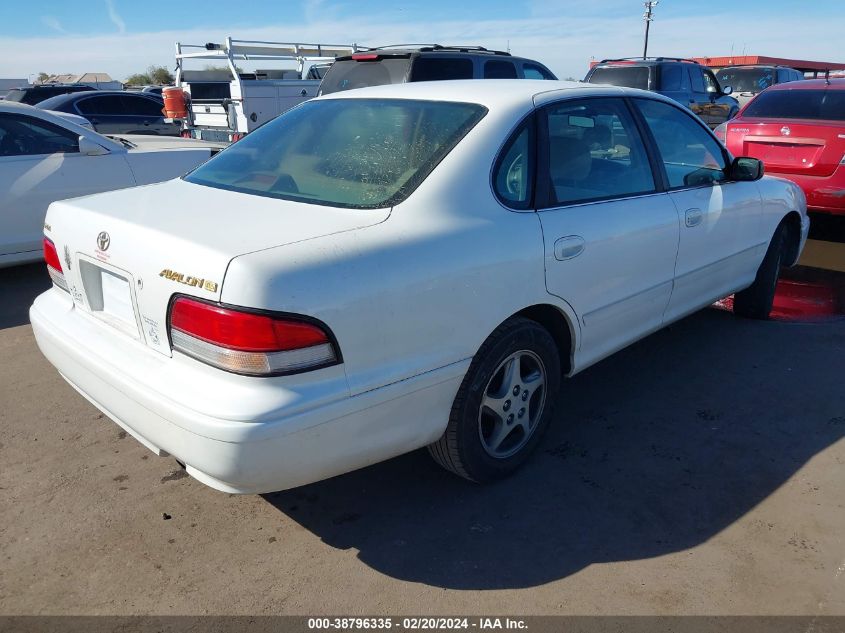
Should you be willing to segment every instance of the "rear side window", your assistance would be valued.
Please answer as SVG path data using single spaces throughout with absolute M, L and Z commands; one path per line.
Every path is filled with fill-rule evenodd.
M 530 208 L 532 201 L 535 164 L 535 154 L 533 140 L 533 121 L 528 121 L 512 137 L 508 142 L 495 166 L 493 182 L 495 192 L 499 198 L 506 206 L 516 209 L 526 209 Z
M 328 206 L 351 208 L 383 208 L 397 204 L 406 198 L 488 111 L 479 104 L 393 99 L 335 99 L 309 101 L 272 120 L 225 150 L 185 177 L 188 182 L 249 194 Z
M 682 91 L 684 86 L 683 77 L 683 67 L 677 64 L 666 64 L 661 67 L 661 91 Z
M 77 102 L 76 108 L 81 114 L 86 116 L 93 115 L 121 115 L 125 113 L 122 99 L 120 95 L 105 95 L 101 96 L 88 97 Z
M 473 79 L 473 61 L 468 58 L 454 58 L 432 57 L 421 55 L 415 59 L 411 71 L 410 82 L 468 79 Z
M 649 81 L 650 69 L 646 66 L 606 66 L 595 68 L 589 77 L 588 82 L 596 84 L 606 84 L 625 87 L 636 88 L 646 90 L 649 88 Z
M 645 148 L 631 114 L 623 100 L 614 98 L 568 101 L 549 107 L 544 111 L 547 118 L 549 174 L 539 174 L 551 183 L 551 206 L 622 197 L 653 192 L 657 189 Z
M 845 90 L 797 90 L 773 90 L 764 92 L 759 95 L 749 104 L 744 112 L 743 116 L 748 117 L 826 120 L 845 121 Z
M 407 74 L 410 61 L 409 57 L 384 57 L 376 60 L 362 60 L 348 59 L 334 62 L 325 75 L 320 86 L 320 95 L 326 95 L 341 91 L 365 87 L 392 84 L 403 83 Z
M 499 60 L 489 60 L 484 63 L 484 79 L 516 79 L 517 77 L 516 67 L 512 62 Z
M 693 92 L 700 93 L 705 93 L 705 85 L 701 69 L 698 66 L 688 65 L 687 68 L 689 74 L 690 82 Z

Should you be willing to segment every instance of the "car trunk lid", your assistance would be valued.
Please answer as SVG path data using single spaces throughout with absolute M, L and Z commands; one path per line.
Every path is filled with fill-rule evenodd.
M 754 157 L 763 161 L 768 172 L 773 173 L 793 173 L 817 176 L 830 176 L 837 168 L 845 155 L 845 124 L 838 122 L 787 120 L 763 120 L 746 119 L 730 123 L 728 129 L 728 142 L 731 143 L 734 134 L 743 134 L 740 150 L 742 155 Z
M 242 194 L 175 180 L 164 183 L 54 203 L 49 210 L 44 232 L 55 243 L 75 306 L 105 324 L 165 354 L 171 354 L 167 328 L 169 306 L 174 295 L 183 294 L 218 301 L 229 262 L 240 255 L 375 224 L 388 218 L 390 209 L 342 209 Z

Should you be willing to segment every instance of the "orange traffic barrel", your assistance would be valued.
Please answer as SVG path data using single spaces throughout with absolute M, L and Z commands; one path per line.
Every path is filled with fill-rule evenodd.
M 164 104 L 163 112 L 167 118 L 182 119 L 187 117 L 187 104 L 186 93 L 179 87 L 172 86 L 163 88 L 162 93 Z

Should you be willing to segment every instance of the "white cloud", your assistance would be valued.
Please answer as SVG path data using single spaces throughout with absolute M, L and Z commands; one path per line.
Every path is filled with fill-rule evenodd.
M 41 21 L 44 25 L 53 30 L 59 33 L 63 34 L 67 34 L 67 31 L 63 27 L 59 20 L 53 16 L 49 15 L 41 16 Z
M 109 18 L 113 24 L 117 27 L 119 34 L 124 34 L 126 31 L 126 26 L 124 21 L 115 8 L 113 0 L 105 0 Z
M 503 20 L 420 21 L 401 17 L 397 14 L 337 16 L 334 11 L 323 12 L 320 0 L 312 0 L 310 7 L 312 21 L 233 30 L 217 27 L 81 37 L 73 35 L 62 36 L 61 56 L 57 55 L 56 38 L 0 38 L 0 48 L 16 51 L 16 55 L 0 56 L 0 76 L 22 76 L 41 70 L 53 72 L 107 72 L 120 80 L 153 64 L 174 68 L 174 42 L 201 44 L 210 41 L 222 41 L 227 34 L 240 39 L 336 43 L 353 42 L 369 45 L 408 42 L 432 42 L 476 44 L 504 50 L 510 42 L 512 54 L 535 58 L 544 63 L 561 77 L 583 77 L 592 58 L 632 56 L 642 50 L 642 23 L 640 14 L 611 17 L 547 15 Z M 696 56 L 729 54 L 732 46 L 738 54 L 744 44 L 750 54 L 845 62 L 839 45 L 841 27 L 835 20 L 823 22 L 799 15 L 757 15 L 753 31 L 747 28 L 748 21 L 731 16 L 714 14 L 706 17 L 665 19 L 656 21 L 652 27 L 649 50 L 654 55 Z

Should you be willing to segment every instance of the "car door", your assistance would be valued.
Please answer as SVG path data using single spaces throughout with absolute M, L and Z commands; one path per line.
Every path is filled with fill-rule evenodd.
M 4 191 L 0 199 L 0 256 L 30 252 L 40 253 L 45 213 L 52 201 L 135 185 L 135 181 L 122 154 L 108 154 L 100 156 L 88 156 L 79 153 L 79 138 L 74 132 L 39 118 L 16 114 L 0 113 L 0 190 Z
M 688 108 L 703 120 L 709 124 L 707 120 L 707 107 L 710 102 L 706 89 L 701 68 L 697 64 L 685 64 L 689 78 L 690 88 L 688 103 Z
M 121 95 L 111 94 L 87 96 L 76 101 L 76 111 L 91 122 L 95 130 L 101 134 L 115 134 L 127 132 L 126 119 Z
M 728 155 L 710 131 L 702 123 L 687 112 L 671 103 L 651 99 L 635 98 L 633 102 L 641 114 L 658 153 L 671 200 L 675 205 L 680 218 L 680 237 L 673 292 L 666 313 L 666 321 L 672 321 L 731 293 L 752 281 L 766 245 L 759 240 L 762 215 L 761 197 L 756 182 L 732 182 L 727 180 Z
M 561 101 L 543 107 L 540 114 L 538 185 L 538 213 L 543 227 L 547 291 L 567 301 L 579 317 L 582 333 L 579 364 L 590 364 L 660 327 L 664 311 L 670 299 L 678 243 L 679 219 L 674 204 L 662 190 L 633 114 L 623 97 L 602 97 Z

